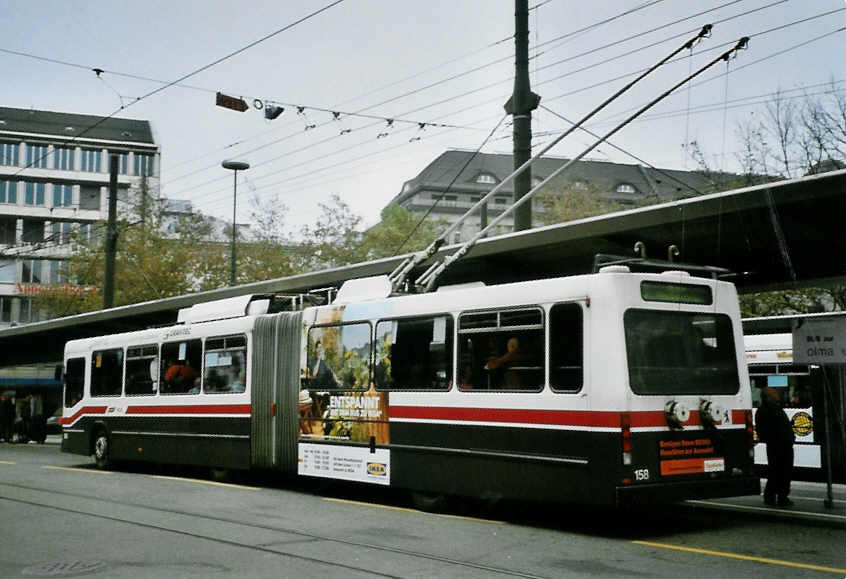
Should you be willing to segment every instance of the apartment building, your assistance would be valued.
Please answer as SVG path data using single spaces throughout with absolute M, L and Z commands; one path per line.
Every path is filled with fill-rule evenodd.
M 459 150 L 448 150 L 437 157 L 419 174 L 405 183 L 392 202 L 411 211 L 429 213 L 429 219 L 440 219 L 449 224 L 453 223 L 485 195 L 507 177 L 513 170 L 513 156 L 506 154 L 490 154 Z M 623 164 L 604 161 L 582 160 L 575 163 L 563 176 L 569 183 L 570 188 L 587 192 L 623 206 L 635 206 L 646 201 L 669 201 L 698 194 L 709 189 L 711 184 L 706 177 L 697 172 L 663 169 L 634 164 Z M 513 203 L 514 195 L 513 183 L 508 183 L 489 201 L 487 209 L 488 223 L 497 217 Z M 537 185 L 566 163 L 568 159 L 557 157 L 541 157 L 532 166 L 532 186 Z M 450 240 L 456 242 L 469 239 L 481 229 L 479 213 L 463 223 Z M 505 217 L 496 227 L 492 234 L 506 233 L 513 230 L 513 214 Z M 535 225 L 542 220 L 544 208 L 536 199 L 532 199 L 532 211 L 536 216 Z
M 125 200 L 129 191 L 142 189 L 155 196 L 159 189 L 160 152 L 149 121 L 92 116 L 50 111 L 0 107 L 0 327 L 37 321 L 47 314 L 38 310 L 36 297 L 46 291 L 82 291 L 72 285 L 64 274 L 62 264 L 69 255 L 74 238 L 88 239 L 99 234 L 108 211 L 109 155 L 115 154 L 119 156 L 118 197 Z

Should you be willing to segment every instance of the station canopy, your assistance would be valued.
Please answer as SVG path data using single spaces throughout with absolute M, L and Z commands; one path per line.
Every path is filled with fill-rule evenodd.
M 846 277 L 846 169 L 832 172 L 685 199 L 483 239 L 468 254 L 445 271 L 438 285 L 483 281 L 488 284 L 571 275 L 592 271 L 596 254 L 611 254 L 634 257 L 635 242 L 643 242 L 648 258 L 667 259 L 669 246 L 675 245 L 679 251 L 678 261 L 724 268 L 741 293 L 840 282 Z M 176 322 L 178 310 L 193 304 L 248 294 L 298 294 L 321 288 L 338 287 L 344 280 L 390 273 L 406 256 L 399 256 L 360 264 L 121 307 L 0 330 L 0 366 L 61 360 L 64 343 L 70 339 L 133 330 Z M 440 259 L 458 249 L 457 245 L 443 247 L 435 258 Z M 410 276 L 414 280 L 428 264 Z

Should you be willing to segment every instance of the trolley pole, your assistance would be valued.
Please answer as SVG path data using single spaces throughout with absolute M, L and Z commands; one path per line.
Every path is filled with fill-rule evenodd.
M 531 112 L 537 108 L 541 97 L 530 90 L 528 59 L 528 41 L 529 37 L 528 20 L 529 13 L 528 0 L 515 0 L 515 78 L 513 94 L 504 106 L 506 112 L 513 117 L 513 166 L 515 170 L 520 167 L 531 158 Z M 532 225 L 531 203 L 526 203 L 516 208 L 514 216 L 514 231 L 530 229 Z M 531 166 L 514 178 L 514 198 L 515 202 L 524 196 L 531 190 Z
M 114 290 L 115 264 L 117 244 L 116 210 L 117 206 L 117 183 L 119 156 L 112 153 L 109 157 L 110 169 L 108 217 L 105 245 L 105 262 L 103 292 L 103 309 L 114 307 Z

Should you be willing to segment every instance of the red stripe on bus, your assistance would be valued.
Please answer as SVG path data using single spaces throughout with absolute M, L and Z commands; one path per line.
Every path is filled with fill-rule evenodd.
M 247 404 L 217 404 L 215 405 L 166 405 L 130 406 L 126 408 L 126 414 L 251 414 L 251 405 Z
M 510 409 L 434 407 L 390 406 L 390 418 L 397 418 L 427 420 L 450 420 L 454 421 L 541 424 L 570 426 L 620 428 L 622 412 L 612 411 L 537 410 L 533 409 Z M 655 427 L 667 427 L 667 421 L 663 410 L 657 411 L 635 411 L 626 413 L 630 416 L 632 428 Z M 701 422 L 698 411 L 691 411 L 689 419 L 684 426 L 700 426 Z M 732 410 L 732 424 L 743 424 L 745 419 L 743 410 Z
M 86 414 L 95 414 L 93 415 L 105 414 L 108 406 L 86 406 L 77 411 L 73 416 L 65 418 L 66 417 L 60 417 L 58 422 L 62 425 L 67 425 L 72 423 L 78 419 L 81 415 Z

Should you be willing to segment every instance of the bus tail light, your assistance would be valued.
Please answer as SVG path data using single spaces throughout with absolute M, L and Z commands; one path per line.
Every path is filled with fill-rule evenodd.
M 621 413 L 622 457 L 622 461 L 624 465 L 632 465 L 632 457 L 631 453 L 632 449 L 631 434 L 631 417 L 629 413 Z

